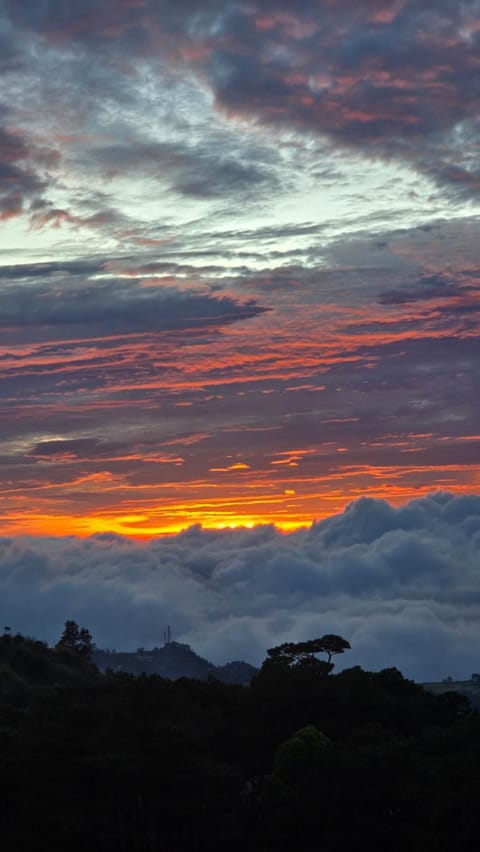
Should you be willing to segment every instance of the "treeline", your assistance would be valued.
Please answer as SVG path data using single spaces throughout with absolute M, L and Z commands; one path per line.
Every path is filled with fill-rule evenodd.
M 0 835 L 8 852 L 94 849 L 98 852 L 194 852 L 198 850 L 281 852 L 288 850 L 334 852 L 430 852 L 472 849 L 480 833 L 480 720 L 458 694 L 431 695 L 392 668 L 373 673 L 354 667 L 333 675 L 330 662 L 316 659 L 319 645 L 286 643 L 272 650 L 249 686 L 181 679 L 173 682 L 156 676 L 135 677 L 122 673 L 101 674 L 73 648 L 49 648 L 24 637 L 4 636 L 0 640 L 2 698 L 0 706 Z M 13 672 L 27 688 L 15 692 L 11 683 Z M 330 654 L 347 650 L 337 644 Z

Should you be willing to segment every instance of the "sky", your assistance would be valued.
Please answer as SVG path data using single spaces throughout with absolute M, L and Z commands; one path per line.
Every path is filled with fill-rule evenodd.
M 165 533 L 178 542 L 190 526 L 220 535 L 264 528 L 296 537 L 309 534 L 312 522 L 344 517 L 364 497 L 378 514 L 447 493 L 453 501 L 480 491 L 479 415 L 480 7 L 478 0 L 295 0 L 0 0 L 0 531 L 8 540 L 36 551 L 42 536 L 55 550 L 58 537 L 78 536 L 93 545 L 103 535 L 123 536 L 143 554 Z

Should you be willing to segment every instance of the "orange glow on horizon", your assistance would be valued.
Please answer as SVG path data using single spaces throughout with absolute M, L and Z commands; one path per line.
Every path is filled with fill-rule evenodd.
M 363 496 L 386 500 L 394 506 L 399 506 L 414 498 L 424 497 L 442 488 L 456 495 L 471 493 L 478 489 L 479 474 L 475 482 L 457 483 L 448 480 L 448 471 L 455 466 L 446 466 L 445 476 L 434 485 L 413 486 L 397 481 L 390 470 L 388 481 L 383 480 L 387 470 L 369 471 L 374 480 L 367 489 L 360 482 L 357 488 L 352 484 L 348 492 L 332 489 L 322 492 L 318 490 L 300 497 L 293 489 L 285 489 L 281 495 L 262 495 L 234 499 L 216 496 L 207 502 L 193 501 L 167 504 L 163 507 L 130 503 L 130 511 L 119 511 L 119 507 L 108 507 L 100 511 L 83 515 L 63 513 L 24 511 L 11 514 L 2 531 L 4 535 L 35 536 L 74 536 L 83 538 L 98 534 L 113 533 L 137 541 L 178 534 L 192 526 L 199 525 L 203 528 L 221 530 L 252 529 L 259 526 L 273 525 L 281 532 L 288 533 L 310 526 L 344 510 L 349 503 Z M 357 477 L 366 471 L 356 471 Z

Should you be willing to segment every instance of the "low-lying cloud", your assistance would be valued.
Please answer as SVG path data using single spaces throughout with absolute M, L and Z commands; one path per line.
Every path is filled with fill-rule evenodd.
M 67 617 L 89 626 L 98 645 L 124 649 L 161 644 L 164 630 L 170 623 L 174 640 L 189 642 L 197 651 L 218 663 L 238 657 L 259 664 L 267 647 L 282 641 L 307 639 L 328 632 L 338 632 L 350 641 L 353 650 L 340 661 L 345 666 L 356 664 L 375 669 L 396 664 L 406 675 L 420 680 L 468 676 L 477 669 L 480 634 L 480 495 L 461 496 L 439 493 L 396 508 L 381 500 L 362 498 L 349 505 L 344 512 L 289 535 L 281 534 L 273 526 L 228 530 L 208 530 L 195 526 L 180 534 L 139 544 L 110 533 L 87 538 L 5 538 L 0 541 L 0 597 L 3 620 L 15 629 L 55 642 Z

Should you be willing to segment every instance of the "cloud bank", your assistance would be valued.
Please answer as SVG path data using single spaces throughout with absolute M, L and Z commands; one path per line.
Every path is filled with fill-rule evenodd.
M 477 670 L 480 633 L 480 495 L 455 497 L 448 493 L 438 493 L 394 508 L 384 500 L 362 498 L 352 503 L 342 513 L 286 536 L 271 526 L 229 530 L 207 530 L 195 525 L 180 534 L 139 544 L 111 533 L 87 538 L 5 538 L 0 541 L 0 594 L 2 618 L 15 629 L 55 642 L 67 617 L 89 626 L 98 645 L 124 649 L 161 644 L 166 623 L 171 624 L 174 640 L 185 641 L 217 664 L 236 657 L 260 664 L 267 647 L 285 640 L 297 641 L 330 632 L 338 632 L 350 641 L 353 649 L 340 661 L 344 667 L 358 663 L 372 669 L 393 665 L 420 681 L 450 676 L 462 678 Z

